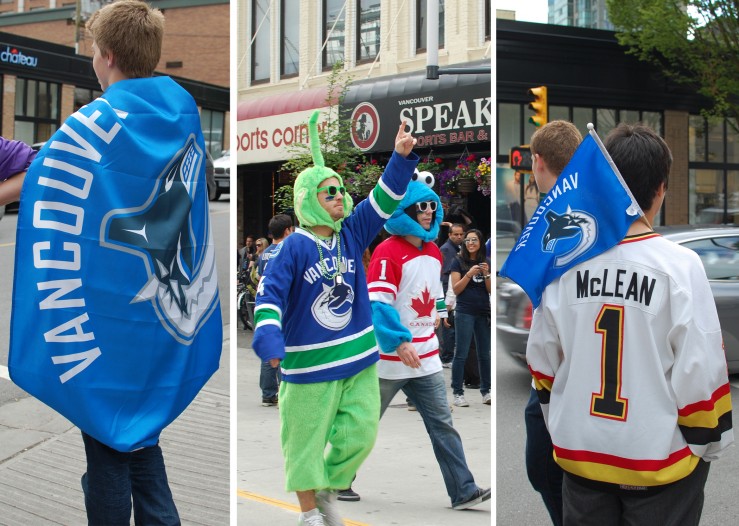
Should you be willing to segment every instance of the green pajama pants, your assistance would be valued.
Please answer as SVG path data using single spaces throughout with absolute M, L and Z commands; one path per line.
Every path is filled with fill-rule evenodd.
M 380 409 L 379 382 L 375 364 L 352 377 L 341 380 L 308 384 L 281 383 L 279 398 L 279 409 L 281 420 L 281 441 L 285 461 L 286 487 L 287 492 L 329 489 L 343 489 L 349 487 L 359 468 L 372 450 L 377 436 Z

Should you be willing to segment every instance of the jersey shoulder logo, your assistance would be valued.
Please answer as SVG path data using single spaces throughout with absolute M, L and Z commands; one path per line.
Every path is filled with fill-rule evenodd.
M 189 343 L 210 315 L 217 297 L 217 282 L 214 247 L 212 243 L 207 205 L 195 202 L 195 190 L 200 182 L 197 178 L 204 159 L 204 154 L 191 135 L 183 149 L 175 155 L 158 179 L 148 199 L 140 206 L 109 211 L 103 220 L 101 234 L 101 245 L 141 257 L 149 277 L 130 303 L 150 301 L 165 329 L 181 343 Z
M 547 211 L 545 218 L 548 224 L 547 230 L 542 238 L 542 250 L 556 255 L 554 264 L 555 268 L 566 266 L 591 248 L 597 239 L 597 223 L 594 217 L 588 213 L 581 210 L 574 211 L 568 206 L 565 213 L 559 214 L 552 210 Z

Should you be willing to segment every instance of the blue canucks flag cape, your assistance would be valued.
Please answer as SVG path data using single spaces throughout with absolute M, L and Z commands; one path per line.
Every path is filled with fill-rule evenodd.
M 522 232 L 500 271 L 500 275 L 511 279 L 523 288 L 535 308 L 539 305 L 545 287 L 572 267 L 605 251 L 619 243 L 623 239 L 631 224 L 643 214 L 593 129 L 584 139 L 559 177 L 556 184 L 545 197 Z
M 198 111 L 193 98 L 169 77 L 122 80 L 109 87 L 103 95 L 71 116 L 43 147 L 29 169 L 23 187 L 18 221 L 9 362 L 10 376 L 16 384 L 69 419 L 83 431 L 116 450 L 127 451 L 156 444 L 160 432 L 184 410 L 218 367 L 222 343 L 222 323 L 216 276 L 215 255 L 209 219 L 205 170 L 206 156 Z

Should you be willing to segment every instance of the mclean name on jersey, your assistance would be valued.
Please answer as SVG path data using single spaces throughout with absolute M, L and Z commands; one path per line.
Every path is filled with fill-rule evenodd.
M 606 269 L 602 269 L 600 274 L 589 275 L 591 270 L 577 271 L 576 290 L 577 298 L 598 297 L 612 297 L 635 301 L 648 306 L 652 300 L 656 279 L 647 275 L 640 275 L 636 272 L 630 272 L 624 269 L 616 269 L 615 276 Z

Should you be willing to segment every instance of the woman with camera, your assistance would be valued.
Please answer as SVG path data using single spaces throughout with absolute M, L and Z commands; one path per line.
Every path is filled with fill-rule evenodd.
M 467 232 L 459 253 L 452 263 L 450 277 L 456 299 L 455 316 L 455 338 L 456 350 L 452 365 L 452 387 L 454 398 L 454 405 L 458 407 L 469 407 L 464 395 L 463 382 L 465 365 L 473 336 L 475 341 L 480 372 L 480 390 L 484 404 L 491 405 L 490 387 L 491 383 L 491 310 L 490 299 L 491 285 L 490 262 L 484 252 L 482 233 L 476 229 L 472 229 Z

